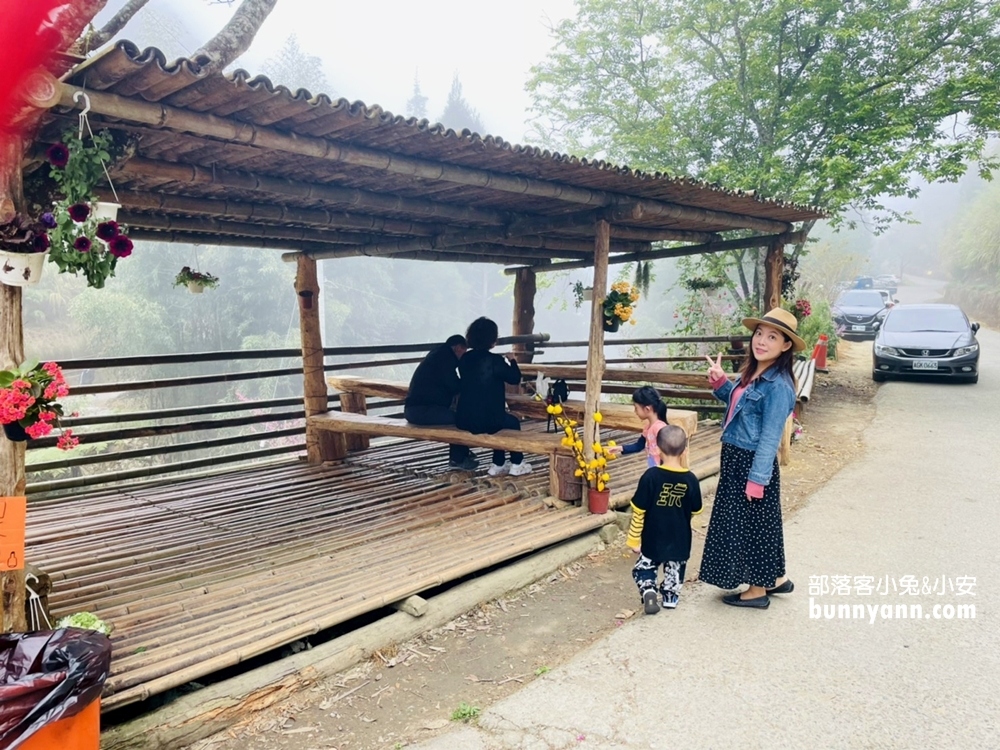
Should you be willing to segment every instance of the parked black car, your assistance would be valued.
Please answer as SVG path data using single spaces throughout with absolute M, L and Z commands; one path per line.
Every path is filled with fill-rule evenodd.
M 837 299 L 832 309 L 833 318 L 841 334 L 847 337 L 874 337 L 876 330 L 876 323 L 881 321 L 888 312 L 883 296 L 879 291 L 871 289 L 856 289 L 843 292 Z
M 946 304 L 922 304 L 918 305 L 898 305 L 891 310 L 880 325 L 873 347 L 873 380 L 880 382 L 892 377 L 914 375 L 938 377 L 973 383 L 978 382 L 979 345 L 975 335 L 980 327 L 978 323 L 972 323 L 958 306 Z

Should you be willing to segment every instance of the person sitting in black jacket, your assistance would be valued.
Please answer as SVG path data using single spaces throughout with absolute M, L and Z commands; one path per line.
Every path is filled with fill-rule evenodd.
M 489 352 L 496 344 L 498 337 L 498 328 L 495 322 L 482 316 L 469 325 L 466 335 L 469 350 L 459 362 L 460 383 L 460 393 L 456 416 L 456 425 L 461 429 L 477 434 L 491 434 L 503 429 L 520 430 L 520 422 L 516 417 L 506 411 L 505 384 L 518 385 L 521 381 L 521 375 L 516 360 Z M 513 476 L 520 476 L 531 472 L 531 465 L 523 462 L 523 453 L 511 451 L 510 462 L 505 462 L 505 453 L 501 450 L 493 450 L 493 464 L 488 471 L 489 476 L 499 476 L 508 472 Z
M 457 369 L 460 361 L 467 350 L 466 339 L 460 335 L 452 335 L 445 343 L 434 348 L 417 367 L 411 379 L 407 396 L 404 403 L 404 418 L 412 424 L 425 426 L 452 425 L 456 424 L 456 415 L 452 408 L 452 404 L 460 389 L 460 383 Z M 451 445 L 449 449 L 449 465 L 453 468 L 469 471 L 475 470 L 478 464 L 467 446 Z

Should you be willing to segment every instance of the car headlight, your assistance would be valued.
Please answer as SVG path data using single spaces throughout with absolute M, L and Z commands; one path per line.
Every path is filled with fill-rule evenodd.
M 875 344 L 874 349 L 876 354 L 882 354 L 894 356 L 900 356 L 900 352 L 895 348 L 878 344 Z
M 961 356 L 969 354 L 976 352 L 979 348 L 978 344 L 974 344 L 969 346 L 959 348 L 954 351 L 954 356 Z

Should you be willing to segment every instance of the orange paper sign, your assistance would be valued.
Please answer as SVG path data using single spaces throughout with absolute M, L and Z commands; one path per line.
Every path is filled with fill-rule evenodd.
M 25 531 L 26 525 L 26 497 L 0 497 L 0 571 L 16 570 L 24 568 Z

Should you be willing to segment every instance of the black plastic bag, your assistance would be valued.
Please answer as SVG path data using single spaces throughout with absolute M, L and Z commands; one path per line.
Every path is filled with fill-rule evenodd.
M 0 750 L 13 750 L 37 731 L 64 718 L 75 716 L 100 696 L 109 671 L 112 645 L 108 637 L 96 631 L 68 628 L 54 631 L 43 631 L 25 634 L 0 634 Z

